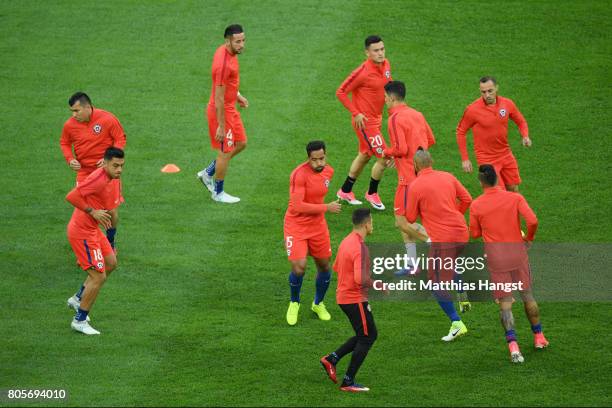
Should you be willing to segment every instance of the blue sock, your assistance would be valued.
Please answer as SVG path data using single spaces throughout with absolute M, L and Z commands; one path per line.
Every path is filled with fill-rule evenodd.
M 543 332 L 542 331 L 541 323 L 539 323 L 535 325 L 531 325 L 532 332 L 535 334 Z
M 110 244 L 113 249 L 115 248 L 115 240 L 116 228 L 113 227 L 106 230 L 106 235 L 108 240 Z
M 514 329 L 510 329 L 512 330 L 507 330 L 505 335 L 508 343 L 515 341 L 516 341 L 516 334 Z
M 224 189 L 224 180 L 215 180 L 215 192 L 216 194 L 220 194 Z
M 86 320 L 88 313 L 89 312 L 80 308 L 79 308 L 75 316 L 75 320 L 79 321 L 83 321 Z
M 83 283 L 80 288 L 78 292 L 75 295 L 76 298 L 80 301 L 81 301 L 82 295 L 84 291 L 85 287 Z
M 319 272 L 316 277 L 316 291 L 314 303 L 317 305 L 322 302 L 327 291 L 330 283 L 331 273 L 328 271 L 324 272 Z
M 457 312 L 452 301 L 444 300 L 438 300 L 438 303 L 442 309 L 452 322 L 459 321 L 461 320 L 457 313 Z
M 459 285 L 459 287 L 461 287 L 462 281 L 462 274 L 455 273 L 453 278 L 455 283 Z M 457 290 L 457 293 L 464 293 L 464 291 L 462 288 Z
M 215 174 L 216 168 L 216 160 L 212 160 L 210 164 L 207 166 L 205 170 L 207 175 L 209 176 L 213 176 Z
M 289 277 L 289 281 L 291 292 L 291 301 L 294 302 L 300 302 L 300 294 L 303 278 L 303 276 L 298 276 L 296 275 L 292 272 L 290 272 Z

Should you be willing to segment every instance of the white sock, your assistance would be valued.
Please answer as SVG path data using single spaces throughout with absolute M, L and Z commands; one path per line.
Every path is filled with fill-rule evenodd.
M 413 269 L 415 268 L 416 256 L 416 243 L 412 242 L 407 242 L 409 243 L 405 243 L 405 247 L 408 258 L 408 263 Z

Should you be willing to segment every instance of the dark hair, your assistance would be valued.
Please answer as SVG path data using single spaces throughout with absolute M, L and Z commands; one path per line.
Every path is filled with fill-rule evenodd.
M 352 216 L 352 222 L 354 226 L 358 226 L 363 224 L 368 220 L 371 218 L 371 212 L 369 208 L 357 208 L 359 209 L 354 210 Z
M 484 164 L 479 166 L 479 172 L 478 177 L 480 181 L 484 184 L 492 187 L 496 185 L 497 181 L 497 175 L 495 169 L 492 165 L 488 164 Z
M 123 150 L 119 148 L 112 146 L 114 147 L 110 147 L 105 151 L 104 156 L 104 160 L 109 161 L 113 159 L 114 158 L 118 158 L 122 159 L 125 155 Z
M 80 91 L 75 93 L 70 97 L 68 102 L 70 107 L 72 107 L 76 102 L 80 102 L 82 106 L 86 104 L 91 105 L 91 101 L 88 95 L 83 92 L 80 92 Z
M 491 76 L 484 76 L 480 78 L 480 83 L 485 83 L 491 81 L 492 81 L 494 85 L 497 85 L 497 81 L 496 81 L 495 77 Z
M 370 45 L 376 43 L 381 42 L 383 41 L 381 37 L 377 35 L 369 35 L 365 40 L 365 46 L 366 50 Z
M 224 38 L 229 38 L 234 35 L 237 34 L 243 33 L 243 29 L 241 25 L 237 24 L 233 24 L 226 27 L 226 28 L 224 32 Z
M 399 100 L 403 101 L 405 97 L 406 93 L 406 91 L 404 83 L 400 81 L 389 81 L 384 87 L 385 92 L 390 95 L 395 95 Z
M 323 149 L 324 153 L 326 149 L 326 147 L 324 142 L 320 140 L 316 140 L 308 143 L 306 147 L 306 152 L 307 150 L 308 157 L 310 157 L 311 152 L 316 151 Z

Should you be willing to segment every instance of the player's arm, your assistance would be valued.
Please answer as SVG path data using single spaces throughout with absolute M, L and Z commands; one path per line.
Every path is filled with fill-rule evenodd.
M 408 153 L 408 147 L 407 140 L 410 136 L 408 129 L 404 129 L 404 127 L 395 123 L 397 116 L 393 116 L 391 123 L 391 125 L 388 130 L 392 146 L 385 148 L 384 153 L 385 156 L 396 157 L 405 157 Z
M 413 188 L 407 190 L 408 192 L 406 210 L 405 216 L 409 223 L 415 223 L 419 215 L 419 201 L 418 192 Z
M 225 93 L 226 85 L 215 85 L 215 99 L 214 97 L 215 105 L 215 109 L 218 125 L 215 137 L 217 141 L 222 141 L 225 137 L 226 132 L 225 125 L 225 106 L 224 108 Z
M 530 147 L 532 144 L 529 134 L 528 126 L 527 122 L 522 114 L 518 109 L 514 103 L 512 103 L 512 108 L 509 115 L 510 119 L 514 121 L 518 127 L 520 134 L 522 138 L 522 144 L 527 147 Z
M 427 149 L 431 148 L 435 143 L 436 142 L 435 139 L 433 132 L 427 121 L 425 121 L 426 129 L 426 135 L 428 143 Z
M 249 107 L 249 103 L 246 97 L 244 97 L 239 91 L 237 94 L 237 100 L 240 106 L 240 107 L 247 108 Z
M 348 95 L 351 93 L 362 84 L 364 77 L 364 69 L 362 65 L 349 75 L 336 91 L 336 96 L 345 107 L 351 114 L 359 128 L 364 128 L 363 120 L 367 121 L 364 115 L 357 109 L 352 100 Z
M 353 279 L 356 284 L 362 288 L 366 289 L 372 286 L 372 282 L 368 271 L 364 261 L 365 260 L 363 254 L 364 250 L 361 248 L 355 248 L 353 260 Z
M 468 130 L 471 129 L 475 122 L 470 113 L 468 107 L 465 111 L 456 129 L 456 138 L 458 147 L 460 152 L 462 163 L 462 167 L 465 172 L 472 172 L 472 165 L 469 156 L 467 148 L 467 142 L 466 135 Z
M 61 134 L 60 143 L 60 147 L 63 155 L 70 168 L 76 171 L 80 170 L 81 166 L 80 163 L 74 156 L 72 148 L 72 141 L 68 132 L 64 126 Z
M 121 124 L 117 118 L 114 118 L 114 122 L 110 130 L 110 134 L 113 140 L 113 146 L 124 150 L 126 143 L 126 136 L 123 128 Z
M 525 221 L 527 226 L 527 233 L 524 241 L 530 242 L 534 240 L 536 232 L 538 228 L 538 220 L 535 214 L 528 204 L 526 200 L 522 195 L 520 198 L 518 209 L 519 213 Z
M 473 208 L 470 211 L 470 222 L 469 224 L 470 236 L 474 239 L 478 238 L 482 236 L 482 231 L 480 223 L 479 224 L 479 219 Z
M 306 180 L 298 174 L 296 174 L 291 182 L 290 195 L 290 206 L 295 212 L 303 214 L 319 214 L 327 212 L 329 204 L 320 204 L 308 203 L 304 201 L 306 189 Z M 334 212 L 332 208 L 330 212 Z
M 111 215 L 108 211 L 104 210 L 95 209 L 89 206 L 85 198 L 81 193 L 78 187 L 76 187 L 68 193 L 65 199 L 76 208 L 87 213 L 88 214 L 97 221 L 105 228 L 111 228 Z
M 472 197 L 465 187 L 453 176 L 455 187 L 457 200 L 457 208 L 463 215 L 467 211 L 472 201 Z

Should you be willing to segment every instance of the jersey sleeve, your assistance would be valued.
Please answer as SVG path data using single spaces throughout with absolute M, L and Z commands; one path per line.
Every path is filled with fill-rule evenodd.
M 408 147 L 407 140 L 410 135 L 407 135 L 408 131 L 402 126 L 397 126 L 397 114 L 390 119 L 390 125 L 388 130 L 391 144 L 391 147 L 385 148 L 384 153 L 387 156 L 400 157 L 405 157 L 408 153 Z
M 518 127 L 520 135 L 524 138 L 529 137 L 528 125 L 524 117 L 513 102 L 511 102 L 511 108 L 509 117 L 515 122 Z
M 457 207 L 458 211 L 460 211 L 463 215 L 467 211 L 472 201 L 472 197 L 465 187 L 453 176 L 454 184 L 455 184 L 456 196 L 458 200 Z
M 466 133 L 475 123 L 470 112 L 470 106 L 464 112 L 462 117 L 456 129 L 456 138 L 462 161 L 469 160 L 469 155 L 467 150 L 467 146 Z
M 306 180 L 304 176 L 302 176 L 300 172 L 296 172 L 293 176 L 290 187 L 290 205 L 295 212 L 305 214 L 317 214 L 324 213 L 328 210 L 326 204 L 318 204 L 308 203 L 304 201 L 306 190 Z
M 419 202 L 418 191 L 414 187 L 408 189 L 406 212 L 405 216 L 406 216 L 408 222 L 412 223 L 416 222 L 420 212 L 419 207 Z
M 535 214 L 528 204 L 525 198 L 521 194 L 518 207 L 519 214 L 524 218 L 527 226 L 526 241 L 533 241 L 538 227 L 538 220 Z
M 428 143 L 427 149 L 431 148 L 435 143 L 435 138 L 433 134 L 433 131 L 425 119 L 426 133 L 426 135 Z
M 60 147 L 63 155 L 67 163 L 74 159 L 72 148 L 72 141 L 66 126 L 64 125 L 61 136 L 60 141 Z
M 121 124 L 117 118 L 113 118 L 113 123 L 110 130 L 110 134 L 113 140 L 113 146 L 117 147 L 124 150 L 126 143 L 126 136 L 123 128 Z
M 473 204 L 470 210 L 470 222 L 469 224 L 470 236 L 475 239 L 481 237 L 482 235 L 482 231 L 478 216 L 476 210 L 475 211 Z
M 104 187 L 104 177 L 101 172 L 98 177 L 92 178 L 87 179 L 76 187 L 76 190 L 84 197 L 94 194 Z
M 223 53 L 222 59 L 215 56 L 213 63 L 212 73 L 213 79 L 213 84 L 216 86 L 226 86 L 230 75 L 230 69 L 229 64 L 226 53 Z
M 365 67 L 366 66 L 362 65 L 352 72 L 339 87 L 336 92 L 336 96 L 345 107 L 345 108 L 351 112 L 352 116 L 355 116 L 360 113 L 355 106 L 352 100 L 347 96 L 352 92 L 361 85 L 365 77 Z

